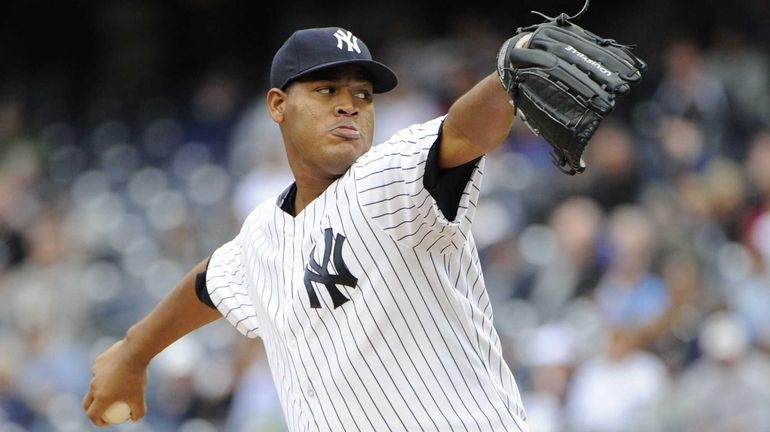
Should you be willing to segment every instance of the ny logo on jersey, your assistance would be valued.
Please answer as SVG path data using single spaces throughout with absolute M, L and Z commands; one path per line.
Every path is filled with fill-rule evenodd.
M 358 54 L 362 53 L 358 45 L 358 39 L 349 31 L 338 29 L 334 35 L 337 40 L 337 48 L 343 49 L 342 43 L 345 42 L 347 45 L 347 49 L 350 53 L 355 50 Z
M 342 248 L 346 239 L 343 235 L 339 234 L 333 240 L 333 233 L 331 228 L 326 228 L 324 232 L 324 239 L 325 247 L 323 257 L 321 264 L 316 261 L 315 256 L 316 246 L 314 246 L 310 254 L 308 266 L 306 268 L 304 276 L 304 283 L 308 293 L 311 308 L 320 308 L 321 304 L 313 286 L 312 282 L 323 284 L 329 292 L 335 309 L 350 300 L 340 292 L 336 285 L 342 285 L 354 288 L 358 279 L 351 274 L 342 258 Z M 338 274 L 331 274 L 329 268 L 330 258 L 333 258 L 333 264 Z

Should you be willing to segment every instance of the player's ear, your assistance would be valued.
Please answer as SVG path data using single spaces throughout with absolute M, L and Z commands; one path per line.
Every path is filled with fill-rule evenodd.
M 282 123 L 284 119 L 284 111 L 287 98 L 287 93 L 277 88 L 271 88 L 267 94 L 267 101 L 268 109 L 273 120 L 277 123 Z

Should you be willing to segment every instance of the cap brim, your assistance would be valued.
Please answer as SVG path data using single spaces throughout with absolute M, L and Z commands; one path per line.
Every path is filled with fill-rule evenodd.
M 372 60 L 341 60 L 343 61 L 330 62 L 317 65 L 298 74 L 289 79 L 281 88 L 285 88 L 289 83 L 309 74 L 325 69 L 347 65 L 357 65 L 363 68 L 370 76 L 372 81 L 374 93 L 385 93 L 397 87 L 398 81 L 396 74 L 387 66 L 379 62 Z

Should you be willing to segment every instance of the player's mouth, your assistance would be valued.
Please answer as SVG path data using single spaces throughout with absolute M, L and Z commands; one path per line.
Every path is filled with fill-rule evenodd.
M 355 140 L 361 138 L 361 133 L 355 125 L 349 124 L 342 124 L 334 126 L 331 130 L 331 134 L 348 140 Z

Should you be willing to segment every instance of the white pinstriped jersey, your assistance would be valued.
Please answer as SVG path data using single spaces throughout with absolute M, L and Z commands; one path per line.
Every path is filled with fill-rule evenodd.
M 502 358 L 500 342 L 492 322 L 492 310 L 485 288 L 476 247 L 470 230 L 478 197 L 484 159 L 479 160 L 463 193 L 454 222 L 446 219 L 423 183 L 427 154 L 436 140 L 442 118 L 405 129 L 360 157 L 350 169 L 295 217 L 287 214 L 275 200 L 262 204 L 251 213 L 238 236 L 213 253 L 207 272 L 207 286 L 212 302 L 239 331 L 250 337 L 262 337 L 289 431 L 390 431 L 445 430 L 472 431 L 528 431 L 520 397 L 513 375 Z

